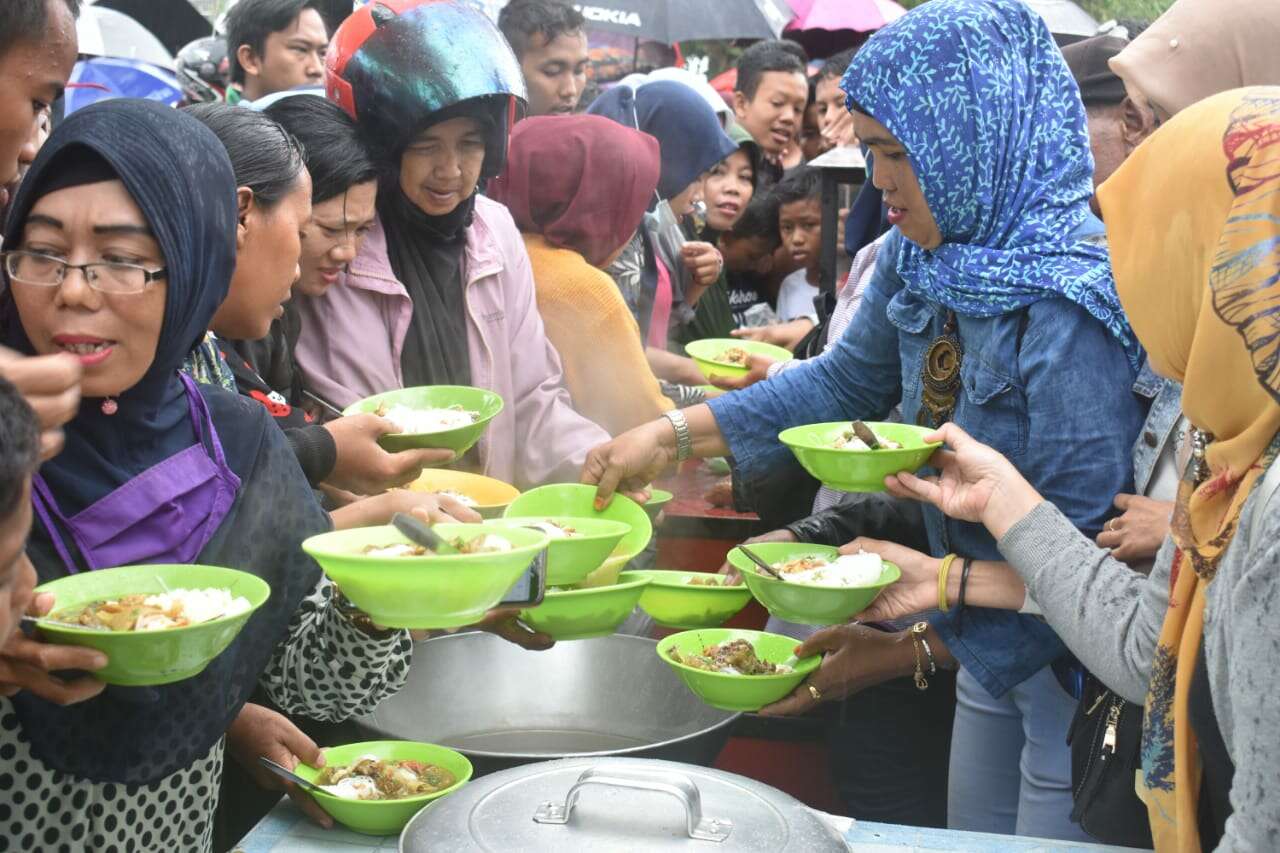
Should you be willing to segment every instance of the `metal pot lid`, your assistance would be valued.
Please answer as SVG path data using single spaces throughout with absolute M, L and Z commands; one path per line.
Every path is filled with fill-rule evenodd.
M 474 780 L 455 793 L 425 808 L 407 825 L 400 839 L 400 853 L 427 853 L 431 851 L 510 851 L 560 853 L 567 851 L 672 850 L 711 853 L 746 851 L 761 853 L 848 851 L 847 845 L 835 829 L 793 797 L 759 782 L 726 772 L 679 763 L 647 759 L 608 758 L 604 759 L 566 759 L 517 767 Z

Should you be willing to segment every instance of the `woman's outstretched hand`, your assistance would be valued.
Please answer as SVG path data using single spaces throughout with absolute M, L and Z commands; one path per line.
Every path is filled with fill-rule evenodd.
M 924 478 L 905 472 L 887 477 L 885 482 L 889 492 L 897 497 L 910 498 L 934 505 L 949 517 L 984 524 L 997 540 L 1043 499 L 1009 461 L 996 450 L 975 440 L 955 424 L 949 423 L 924 439 L 929 442 L 943 441 L 949 449 L 938 449 L 928 463 L 939 471 L 938 475 Z
M 589 452 L 583 466 L 581 483 L 597 486 L 596 509 L 601 510 L 608 505 L 616 491 L 640 496 L 647 500 L 648 485 L 653 482 L 664 469 L 675 463 L 675 441 L 672 426 L 666 419 L 660 419 L 625 432 L 606 444 L 600 445 Z
M 901 572 L 900 580 L 886 587 L 867 608 L 855 617 L 860 622 L 879 622 L 899 619 L 938 607 L 937 585 L 940 560 L 929 555 L 901 545 L 881 540 L 860 537 L 840 548 L 841 554 L 855 554 L 864 551 L 878 555 L 881 559 L 897 565 Z

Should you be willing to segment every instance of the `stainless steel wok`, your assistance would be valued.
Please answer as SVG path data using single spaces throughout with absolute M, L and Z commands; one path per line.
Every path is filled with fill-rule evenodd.
M 562 643 L 545 652 L 527 651 L 486 633 L 468 633 L 435 638 L 418 644 L 406 687 L 367 716 L 355 721 L 362 737 L 424 741 L 457 748 L 471 759 L 478 775 L 518 765 L 564 757 L 623 756 L 663 759 L 710 766 L 728 739 L 730 726 L 738 715 L 702 705 L 656 655 L 654 640 L 620 635 Z

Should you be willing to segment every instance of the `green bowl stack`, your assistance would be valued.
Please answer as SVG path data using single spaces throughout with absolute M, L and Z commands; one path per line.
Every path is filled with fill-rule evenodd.
M 614 585 L 587 588 L 548 590 L 542 603 L 535 607 L 522 611 L 520 618 L 531 627 L 548 635 L 558 641 L 585 639 L 611 635 L 634 610 L 650 579 L 644 572 L 622 572 Z
M 642 572 L 650 578 L 650 583 L 641 594 L 639 605 L 657 624 L 668 628 L 693 629 L 718 627 L 738 613 L 751 600 L 752 592 L 744 585 L 725 586 L 722 576 L 699 572 L 651 570 Z M 715 585 L 689 585 L 688 579 L 715 580 Z
M 722 339 L 703 339 L 691 342 L 685 346 L 686 353 L 692 358 L 706 378 L 723 377 L 735 378 L 747 375 L 750 369 L 718 360 L 725 351 L 732 348 L 738 348 L 752 355 L 761 355 L 780 362 L 793 360 L 794 354 L 785 348 L 762 342 L 729 338 Z
M 401 799 L 364 801 L 341 798 L 324 792 L 310 794 L 320 807 L 340 824 L 358 833 L 381 836 L 396 835 L 426 805 L 457 790 L 471 778 L 474 769 L 468 759 L 457 751 L 439 745 L 402 741 L 374 741 L 327 748 L 323 750 L 327 767 L 343 767 L 371 754 L 382 760 L 411 760 L 444 768 L 452 773 L 457 780 L 454 785 L 439 792 Z M 293 771 L 299 776 L 314 783 L 322 771 L 300 763 Z
M 896 565 L 882 560 L 882 573 L 876 583 L 855 587 L 830 587 L 790 581 L 780 581 L 765 574 L 737 547 L 728 552 L 729 563 L 739 571 L 753 596 L 776 617 L 793 623 L 825 626 L 845 623 L 872 603 L 884 588 L 900 579 L 902 573 Z M 840 555 L 837 548 L 815 544 L 774 542 L 749 545 L 752 552 L 770 565 L 806 556 L 820 556 L 832 561 Z
M 589 574 L 599 568 L 613 552 L 621 540 L 630 530 L 630 524 L 601 518 L 582 518 L 562 516 L 533 516 L 529 517 L 506 517 L 486 522 L 489 526 L 505 529 L 516 527 L 528 529 L 528 525 L 544 522 L 550 522 L 575 529 L 575 534 L 564 538 L 548 537 L 547 586 L 568 586 L 582 582 Z
M 259 577 L 232 569 L 197 564 L 127 566 L 81 573 L 54 580 L 35 589 L 55 595 L 53 614 L 128 595 L 161 593 L 176 589 L 224 589 L 249 601 L 252 608 L 247 612 L 185 627 L 160 630 L 120 632 L 94 629 L 41 619 L 38 630 L 49 643 L 84 646 L 106 653 L 109 665 L 92 675 L 108 684 L 130 686 L 155 686 L 183 680 L 197 675 L 231 643 L 255 610 L 267 601 L 271 591 L 268 584 Z
M 419 410 L 457 407 L 477 415 L 476 421 L 469 425 L 448 430 L 426 433 L 398 433 L 385 435 L 379 439 L 379 444 L 391 453 L 410 449 L 435 448 L 453 450 L 459 457 L 477 443 L 489 423 L 503 408 L 503 399 L 493 391 L 465 386 L 418 386 L 417 387 L 394 390 L 365 398 L 347 407 L 342 414 L 376 413 L 380 406 L 393 407 L 398 405 Z
M 887 476 L 902 472 L 914 472 L 925 465 L 940 443 L 925 443 L 924 437 L 932 433 L 932 429 L 900 423 L 866 423 L 878 436 L 902 444 L 902 449 L 857 450 L 833 447 L 833 443 L 849 426 L 849 422 L 829 422 L 789 428 L 780 433 L 778 439 L 790 448 L 802 467 L 829 488 L 847 492 L 885 492 L 884 480 Z
M 630 531 L 624 535 L 600 567 L 591 573 L 580 583 L 584 586 L 610 586 L 617 582 L 618 574 L 629 561 L 644 550 L 652 536 L 652 522 L 642 506 L 622 495 L 615 495 L 608 507 L 601 511 L 594 509 L 596 487 L 579 484 L 556 484 L 533 489 L 522 494 L 513 501 L 504 513 L 504 518 L 526 517 L 581 519 L 602 519 L 620 522 L 630 525 Z
M 794 657 L 794 651 L 799 644 L 794 638 L 758 631 L 717 628 L 683 632 L 669 636 L 658 643 L 657 653 L 704 703 L 721 710 L 753 712 L 788 695 L 821 664 L 821 656 L 814 655 L 795 662 L 791 673 L 771 675 L 735 675 L 701 670 L 678 663 L 670 658 L 670 650 L 675 649 L 682 654 L 699 654 L 705 647 L 743 638 L 751 643 L 758 657 L 772 663 L 783 663 Z
M 406 557 L 381 557 L 362 554 L 364 548 L 410 542 L 393 525 L 328 532 L 305 540 L 302 545 L 346 596 L 378 625 L 395 628 L 422 629 L 458 628 L 476 623 L 504 597 L 548 542 L 546 535 L 538 531 L 516 527 L 499 530 L 486 524 L 437 524 L 432 529 L 447 541 L 459 537 L 469 541 L 481 535 L 497 535 L 512 543 L 512 551 L 470 554 L 436 554 Z

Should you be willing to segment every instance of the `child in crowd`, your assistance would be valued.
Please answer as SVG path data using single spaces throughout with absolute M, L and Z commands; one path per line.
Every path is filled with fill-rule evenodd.
M 767 302 L 758 285 L 759 280 L 770 271 L 774 252 L 780 247 L 781 240 L 777 225 L 777 216 L 773 200 L 767 195 L 752 201 L 732 229 L 720 235 L 718 246 L 724 257 L 729 300 L 736 329 L 748 324 L 746 313 L 753 307 Z
M 733 98 L 735 115 L 739 124 L 749 132 L 763 151 L 765 163 L 756 176 L 756 189 L 763 189 L 777 182 L 782 176 L 781 161 L 788 147 L 793 144 L 800 127 L 808 99 L 808 89 L 804 63 L 791 48 L 778 41 L 764 41 L 751 46 L 742 55 L 737 65 L 738 74 Z
M 801 166 L 788 172 L 784 178 L 770 193 L 777 213 L 777 223 L 782 245 L 799 268 L 784 279 L 778 292 L 776 309 L 780 322 L 757 328 L 745 328 L 733 331 L 735 337 L 767 342 L 792 350 L 817 323 L 817 312 L 814 301 L 819 292 L 817 286 L 819 256 L 822 243 L 822 221 L 820 201 L 821 183 L 819 170 L 806 166 Z
M 816 99 L 816 81 L 810 80 L 808 86 L 808 101 L 803 116 L 799 140 L 801 153 L 805 162 L 810 162 L 826 151 L 833 147 L 823 136 L 821 132 L 821 115 L 819 105 Z
M 855 144 L 856 140 L 852 130 L 852 116 L 845 105 L 845 94 L 840 88 L 840 82 L 853 58 L 857 48 L 851 48 L 830 57 L 819 70 L 815 78 L 811 105 L 825 151 L 836 146 Z
M 755 176 L 762 160 L 761 150 L 749 133 L 739 125 L 733 125 L 726 131 L 738 148 L 710 169 L 701 182 L 705 212 L 704 226 L 699 237 L 709 244 L 716 244 L 733 231 L 755 196 Z M 742 323 L 741 312 L 759 300 L 755 283 L 750 281 L 745 289 L 750 295 L 745 306 L 736 309 L 730 299 L 731 289 L 729 279 L 731 267 L 726 258 L 715 283 L 702 294 L 692 318 L 672 327 L 670 337 L 675 349 L 679 349 L 691 341 L 704 338 L 724 338 Z M 745 268 L 751 268 L 760 259 L 756 258 Z M 724 255 L 722 242 L 719 252 Z

